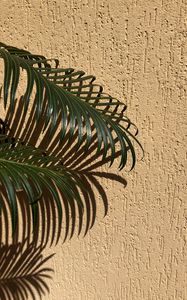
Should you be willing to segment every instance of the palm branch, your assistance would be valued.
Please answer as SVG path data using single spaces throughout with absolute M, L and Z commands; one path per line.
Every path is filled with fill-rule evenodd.
M 112 165 L 115 160 L 119 159 L 119 169 L 123 169 L 130 160 L 131 164 L 130 170 L 134 168 L 136 161 L 135 144 L 141 146 L 136 137 L 138 132 L 136 127 L 125 114 L 126 107 L 123 103 L 104 93 L 102 87 L 95 83 L 95 77 L 86 75 L 81 71 L 76 71 L 71 68 L 60 68 L 58 59 L 47 59 L 43 56 L 31 54 L 30 52 L 0 43 L 0 57 L 4 63 L 4 76 L 1 91 L 3 104 L 6 115 L 0 122 L 0 174 L 1 192 L 0 196 L 1 222 L 1 228 L 9 228 L 8 223 L 7 210 L 10 214 L 12 222 L 12 236 L 18 236 L 19 228 L 18 216 L 20 210 L 23 220 L 29 225 L 23 234 L 23 239 L 42 224 L 43 231 L 42 240 L 44 240 L 44 234 L 48 236 L 51 225 L 52 237 L 56 234 L 59 239 L 63 216 L 68 227 L 71 218 L 72 224 L 71 237 L 74 231 L 76 216 L 79 221 L 78 233 L 81 233 L 84 210 L 90 215 L 90 207 L 95 208 L 95 200 L 90 184 L 94 184 L 98 188 L 99 184 L 90 173 L 97 167 L 105 163 Z M 94 217 L 91 222 L 87 222 L 85 233 L 94 224 Z M 46 225 L 46 218 L 50 218 L 50 226 Z M 22 89 L 22 95 L 18 94 L 20 85 Z M 64 235 L 67 237 L 68 229 Z

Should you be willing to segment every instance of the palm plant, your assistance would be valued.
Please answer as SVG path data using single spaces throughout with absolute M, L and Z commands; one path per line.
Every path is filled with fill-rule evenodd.
M 92 227 L 95 219 L 96 203 L 92 189 L 94 185 L 102 196 L 105 206 L 105 214 L 107 211 L 106 196 L 96 177 L 100 176 L 99 172 L 94 172 L 95 168 L 105 163 L 113 164 L 116 158 L 119 162 L 119 170 L 123 169 L 127 165 L 132 170 L 136 164 L 135 144 L 141 146 L 136 137 L 137 133 L 137 128 L 124 113 L 126 109 L 125 104 L 104 93 L 102 87 L 95 83 L 95 76 L 88 76 L 83 72 L 68 68 L 59 67 L 59 61 L 55 59 L 48 59 L 41 55 L 30 54 L 30 52 L 0 43 L 0 58 L 4 65 L 1 92 L 1 111 L 4 112 L 5 118 L 1 114 L 0 128 L 0 242 L 7 243 L 10 236 L 16 241 L 30 237 L 39 241 L 38 229 L 40 229 L 40 242 L 44 244 L 48 242 L 50 236 L 52 241 L 58 241 L 63 223 L 65 221 L 65 239 L 74 233 L 76 221 L 78 221 L 78 234 L 82 229 L 85 220 L 85 233 Z

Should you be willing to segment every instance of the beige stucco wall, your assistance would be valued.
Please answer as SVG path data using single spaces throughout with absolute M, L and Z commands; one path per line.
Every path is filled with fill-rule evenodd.
M 63 245 L 61 240 L 57 247 L 47 251 L 57 253 L 50 263 L 54 270 L 53 282 L 49 281 L 50 294 L 43 298 L 47 300 L 169 300 L 187 300 L 187 209 L 185 165 L 187 159 L 185 150 L 187 129 L 186 114 L 187 93 L 185 84 L 187 72 L 187 0 L 55 0 L 1 0 L 0 17 L 0 36 L 2 42 L 26 48 L 33 52 L 59 58 L 62 65 L 78 68 L 97 76 L 98 82 L 104 86 L 106 91 L 128 103 L 128 116 L 135 121 L 140 130 L 140 138 L 145 150 L 145 157 L 131 173 L 121 172 L 127 182 L 126 188 L 115 182 L 103 180 L 102 185 L 106 187 L 110 206 L 108 216 L 102 220 L 102 212 L 98 217 L 96 224 L 86 237 L 75 237 Z M 98 204 L 102 211 L 102 206 L 98 200 Z

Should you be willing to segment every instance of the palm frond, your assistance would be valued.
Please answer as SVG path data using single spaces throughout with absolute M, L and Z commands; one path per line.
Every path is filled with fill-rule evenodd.
M 46 263 L 53 255 L 43 258 L 42 252 L 44 248 L 38 247 L 36 249 L 35 245 L 25 243 L 19 243 L 15 245 L 0 245 L 0 266 L 1 264 L 0 273 L 0 299 L 7 300 L 22 300 L 31 299 L 35 300 L 37 295 L 44 296 L 49 290 L 46 280 L 51 278 L 50 272 L 53 270 L 43 265 L 47 264 Z
M 0 192 L 0 238 L 6 245 L 10 241 L 7 236 L 12 236 L 14 243 L 29 237 L 35 244 L 39 243 L 44 246 L 48 243 L 58 242 L 62 229 L 64 232 L 64 241 L 68 237 L 72 237 L 76 230 L 79 235 L 85 227 L 84 232 L 85 235 L 95 222 L 97 206 L 95 194 L 93 188 L 97 190 L 104 205 L 104 215 L 106 215 L 108 208 L 107 195 L 97 179 L 97 176 L 101 177 L 105 177 L 125 183 L 125 181 L 118 176 L 109 174 L 88 172 L 84 171 L 70 170 L 62 166 L 60 161 L 51 156 L 47 156 L 39 149 L 21 144 L 21 143 L 9 138 L 5 135 L 0 135 L 0 179 L 1 185 Z M 3 228 L 6 228 L 6 234 L 3 238 Z M 9 224 L 9 220 L 12 220 L 12 225 Z M 10 213 L 11 218 L 7 217 Z
M 33 55 L 27 52 L 21 53 L 10 47 L 5 47 L 3 44 L 0 49 L 0 56 L 4 61 L 5 70 L 4 75 L 4 105 L 6 110 L 9 101 L 10 111 L 12 115 L 15 110 L 15 99 L 20 77 L 21 69 L 25 70 L 27 75 L 27 84 L 22 99 L 24 111 L 27 111 L 34 88 L 36 89 L 33 113 L 33 119 L 35 126 L 41 117 L 44 120 L 42 130 L 44 131 L 48 128 L 47 134 L 49 139 L 53 136 L 57 130 L 58 119 L 60 119 L 60 140 L 64 139 L 68 132 L 68 138 L 71 143 L 77 131 L 77 151 L 84 141 L 85 143 L 84 151 L 88 150 L 92 140 L 93 133 L 96 133 L 97 147 L 97 154 L 103 150 L 102 158 L 105 159 L 109 150 L 112 158 L 110 160 L 111 165 L 115 159 L 116 147 L 116 137 L 120 148 L 120 154 L 121 158 L 119 166 L 121 170 L 127 164 L 127 158 L 131 153 L 132 163 L 132 169 L 136 161 L 136 157 L 132 140 L 138 143 L 137 139 L 129 132 L 128 128 L 132 124 L 128 118 L 108 109 L 114 105 L 118 107 L 121 106 L 124 108 L 124 104 L 118 101 L 111 101 L 111 97 L 106 96 L 102 94 L 101 90 L 95 94 L 92 89 L 84 98 L 84 92 L 77 89 L 76 84 L 87 80 L 91 80 L 91 86 L 94 87 L 93 83 L 94 77 L 90 76 L 83 76 L 85 73 L 77 72 L 72 73 L 72 69 L 50 68 L 49 61 L 43 57 Z M 125 126 L 115 124 L 117 119 L 121 119 Z M 76 74 L 79 78 L 74 78 Z M 88 96 L 92 92 L 92 96 Z
M 58 209 L 58 214 L 59 226 L 61 226 L 62 220 L 62 211 L 61 196 L 71 202 L 76 201 L 81 210 L 83 206 L 81 198 L 78 191 L 78 187 L 81 186 L 81 182 L 76 178 L 76 181 L 70 172 L 65 168 L 53 157 L 48 157 L 40 150 L 30 146 L 23 145 L 18 142 L 12 142 L 12 140 L 7 140 L 7 137 L 1 136 L 0 153 L 0 181 L 6 191 L 6 196 L 10 209 L 12 220 L 12 228 L 14 233 L 16 228 L 18 212 L 16 194 L 20 191 L 24 191 L 26 201 L 30 204 L 32 211 L 33 223 L 36 227 L 38 212 L 38 202 L 45 192 L 49 194 L 54 200 Z
M 58 241 L 64 222 L 65 240 L 69 234 L 71 238 L 75 231 L 76 224 L 78 221 L 78 235 L 82 231 L 85 220 L 85 234 L 94 224 L 96 213 L 96 201 L 93 187 L 98 191 L 103 201 L 106 215 L 107 209 L 107 199 L 106 194 L 93 172 L 98 167 L 105 163 L 113 163 L 115 159 L 120 159 L 119 168 L 124 168 L 130 159 L 131 169 L 135 166 L 136 158 L 135 145 L 142 146 L 137 139 L 138 129 L 125 114 L 127 105 L 104 93 L 100 85 L 95 84 L 95 77 L 70 68 L 60 68 L 58 59 L 47 59 L 41 55 L 30 54 L 30 52 L 0 43 L 0 58 L 4 63 L 4 77 L 1 89 L 3 102 L 6 115 L 4 120 L 0 119 L 0 211 L 2 218 L 0 218 L 0 242 L 2 239 L 3 227 L 7 234 L 4 241 L 8 243 L 9 221 L 8 211 L 11 215 L 14 242 L 19 240 L 20 229 L 22 233 L 22 240 L 29 236 L 33 236 L 32 240 L 39 241 L 44 245 L 49 242 L 49 236 L 51 236 L 51 244 L 54 240 Z M 21 97 L 18 91 L 23 75 L 26 81 L 22 87 Z M 21 209 L 23 228 L 19 227 L 18 219 L 20 214 Z M 43 228 L 39 237 L 37 228 Z

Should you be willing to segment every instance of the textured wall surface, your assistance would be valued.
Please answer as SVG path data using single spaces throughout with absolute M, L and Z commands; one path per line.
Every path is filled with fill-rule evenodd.
M 60 59 L 61 65 L 74 67 L 95 75 L 98 83 L 102 84 L 106 91 L 127 103 L 128 107 L 127 114 L 136 123 L 140 130 L 139 137 L 145 150 L 144 160 L 137 163 L 136 169 L 129 173 L 124 171 L 120 173 L 127 181 L 126 189 L 119 183 L 102 180 L 102 184 L 106 189 L 110 206 L 108 216 L 102 219 L 103 208 L 98 198 L 99 213 L 96 224 L 86 237 L 75 237 L 64 244 L 60 241 L 58 246 L 48 251 L 57 252 L 50 264 L 54 269 L 53 281 L 49 282 L 50 293 L 43 298 L 49 300 L 187 300 L 187 215 L 186 180 L 185 167 L 187 158 L 185 150 L 187 129 L 186 113 L 187 105 L 186 79 L 187 75 L 187 0 L 22 0 L 1 0 L 0 19 L 0 36 L 2 42 L 25 48 L 33 52 Z

